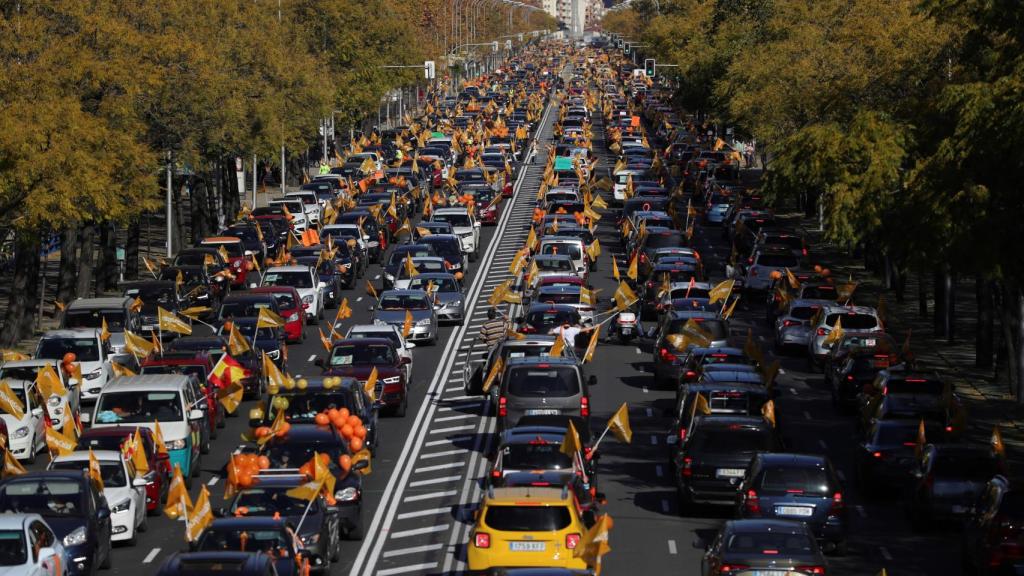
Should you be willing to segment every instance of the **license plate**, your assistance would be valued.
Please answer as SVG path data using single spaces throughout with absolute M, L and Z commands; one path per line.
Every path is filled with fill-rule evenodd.
M 802 506 L 776 506 L 775 511 L 776 515 L 783 516 L 808 517 L 813 516 L 813 508 Z
M 530 410 L 526 410 L 525 413 L 527 415 L 559 415 L 561 410 L 555 409 L 532 409 Z
M 719 478 L 742 478 L 745 474 L 745 469 L 727 468 L 717 469 L 715 475 Z
M 510 551 L 525 552 L 543 552 L 546 548 L 546 542 L 518 541 L 514 541 L 509 543 Z
M 969 507 L 960 505 L 951 505 L 951 512 L 955 514 L 965 514 L 969 512 Z
M 632 328 L 624 327 L 622 328 L 621 329 L 621 333 L 624 335 L 628 335 L 632 334 Z
M 750 572 L 751 576 L 787 576 L 791 573 L 786 570 L 755 570 Z

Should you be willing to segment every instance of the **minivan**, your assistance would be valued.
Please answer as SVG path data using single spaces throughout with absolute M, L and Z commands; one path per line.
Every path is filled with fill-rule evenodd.
M 138 313 L 132 309 L 133 298 L 121 296 L 119 297 L 78 298 L 68 305 L 62 317 L 60 328 L 67 329 L 102 328 L 105 319 L 107 330 L 112 334 L 109 340 L 114 354 L 120 354 L 124 352 L 125 342 L 124 330 L 139 331 L 139 320 Z
M 521 358 L 509 358 L 502 376 L 498 405 L 498 429 L 502 430 L 515 426 L 521 417 L 535 415 L 577 416 L 589 422 L 590 408 L 588 387 L 596 384 L 596 377 L 592 376 L 585 381 L 580 365 L 575 358 L 550 357 L 525 357 Z

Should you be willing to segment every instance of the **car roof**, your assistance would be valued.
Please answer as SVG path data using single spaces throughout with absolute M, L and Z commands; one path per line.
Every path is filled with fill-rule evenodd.
M 119 462 L 123 459 L 121 452 L 114 450 L 77 450 L 72 453 L 56 457 L 53 461 L 68 462 L 88 461 L 90 458 L 90 454 L 100 461 L 115 461 Z
M 275 266 L 267 269 L 264 273 L 279 272 L 303 272 L 311 270 L 309 266 L 301 265 L 291 265 L 289 266 Z
M 536 365 L 541 364 L 567 366 L 577 366 L 577 360 L 573 358 L 545 356 L 538 356 L 536 357 L 531 357 L 509 358 L 506 365 L 511 368 L 526 365 Z
M 567 304 L 559 304 L 541 303 L 533 302 L 527 311 L 527 314 L 539 311 L 551 310 L 552 311 L 578 312 L 577 307 Z
M 559 488 L 543 487 L 503 487 L 490 490 L 485 499 L 488 504 L 514 505 L 521 502 L 541 503 L 546 502 L 568 503 L 571 495 Z
M 760 453 L 758 456 L 763 464 L 779 465 L 786 464 L 803 467 L 824 467 L 828 460 L 826 456 L 815 454 L 779 453 Z
M 392 346 L 394 345 L 393 341 L 387 338 L 345 338 L 347 339 L 334 340 L 332 343 L 332 348 L 341 345 L 385 345 Z
M 76 329 L 69 329 L 49 330 L 42 335 L 41 339 L 62 338 L 75 338 L 96 337 L 101 331 L 101 329 L 93 328 L 78 328 Z
M 36 367 L 48 365 L 55 366 L 57 361 L 54 359 L 27 359 L 25 360 L 19 360 L 4 362 L 0 367 L 6 368 L 11 367 L 11 368 L 24 367 Z
M 188 376 L 177 374 L 144 374 L 146 375 L 124 376 L 118 377 L 109 382 L 103 389 L 102 394 L 113 392 L 147 392 L 155 390 L 176 391 L 188 380 Z
M 79 298 L 70 303 L 67 308 L 69 312 L 81 308 L 118 308 L 126 306 L 133 300 L 129 297 L 123 296 L 117 297 L 80 298 Z
M 727 520 L 723 529 L 734 532 L 758 532 L 775 531 L 790 534 L 806 534 L 807 530 L 806 526 L 803 522 L 788 520 L 762 519 L 743 519 L 739 520 Z

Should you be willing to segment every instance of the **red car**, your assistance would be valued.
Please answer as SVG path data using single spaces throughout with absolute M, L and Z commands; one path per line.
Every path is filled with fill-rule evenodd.
M 535 291 L 546 286 L 577 286 L 584 287 L 584 282 L 582 278 L 573 274 L 566 274 L 562 275 L 554 275 L 541 277 L 536 286 Z
M 315 364 L 324 370 L 324 376 L 338 376 L 354 378 L 363 386 L 375 367 L 378 377 L 375 389 L 375 395 L 379 402 L 394 415 L 401 417 L 405 415 L 408 403 L 408 383 L 405 379 L 406 366 L 412 359 L 399 355 L 394 342 L 386 338 L 354 338 L 334 341 L 326 362 L 321 357 L 316 359 Z
M 476 216 L 478 220 L 481 224 L 492 225 L 496 225 L 501 213 L 501 204 L 500 200 L 495 202 L 495 197 L 499 193 L 488 191 L 481 191 L 474 195 L 475 200 L 474 204 Z
M 250 257 L 245 255 L 245 248 L 241 239 L 233 236 L 220 236 L 206 238 L 201 242 L 201 246 L 206 247 L 219 248 L 224 247 L 228 255 L 229 270 L 234 277 L 231 281 L 232 287 L 243 288 L 247 286 L 246 279 L 248 274 L 253 268 L 253 264 Z
M 208 379 L 214 367 L 208 352 L 204 351 L 188 351 L 176 352 L 166 351 L 162 356 L 152 355 L 141 363 L 141 374 L 182 374 L 195 376 L 205 392 L 207 399 L 209 417 L 209 438 L 216 438 L 217 434 L 216 429 L 225 427 L 225 414 L 217 398 L 217 391 L 216 386 L 210 384 Z
M 304 322 L 304 314 L 301 297 L 295 288 L 290 286 L 266 286 L 252 289 L 248 292 L 255 294 L 273 294 L 279 308 L 279 314 L 286 322 L 284 329 L 288 343 L 299 343 L 305 341 Z
M 113 427 L 86 429 L 78 440 L 78 449 L 109 450 L 120 450 L 123 443 L 131 438 L 138 429 L 143 444 L 149 471 L 144 477 L 147 481 L 146 488 L 146 510 L 151 515 L 157 515 L 161 512 L 171 478 L 171 469 L 169 457 L 166 452 L 157 452 L 152 430 L 146 427 L 117 426 Z

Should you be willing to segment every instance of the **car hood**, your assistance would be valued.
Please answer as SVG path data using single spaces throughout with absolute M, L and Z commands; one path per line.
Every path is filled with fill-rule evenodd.
M 14 418 L 12 415 L 4 413 L 5 414 L 0 414 L 7 428 L 9 436 L 18 428 L 29 425 L 30 420 L 30 416 L 26 413 L 23 418 L 19 420 Z
M 406 310 L 377 310 L 374 314 L 374 319 L 388 324 L 397 325 L 401 325 L 405 322 L 406 316 Z M 431 318 L 432 314 L 432 310 L 414 310 L 410 311 L 414 321 L 418 321 Z
M 86 519 L 83 517 L 45 516 L 46 523 L 51 527 L 57 537 L 61 539 L 79 527 L 86 525 Z M 11 572 L 12 575 L 19 572 Z
M 105 497 L 108 503 L 112 508 L 127 499 L 130 499 L 132 490 L 128 487 L 105 487 L 103 491 Z
M 464 301 L 464 294 L 457 292 L 439 292 L 434 294 L 438 301 L 443 304 L 449 304 L 460 303 Z
M 359 364 L 357 365 L 331 367 L 325 375 L 348 377 L 354 378 L 362 381 L 367 379 L 374 368 L 378 370 L 378 376 L 382 378 L 394 376 L 399 374 L 398 369 L 393 366 L 383 365 L 378 365 Z

